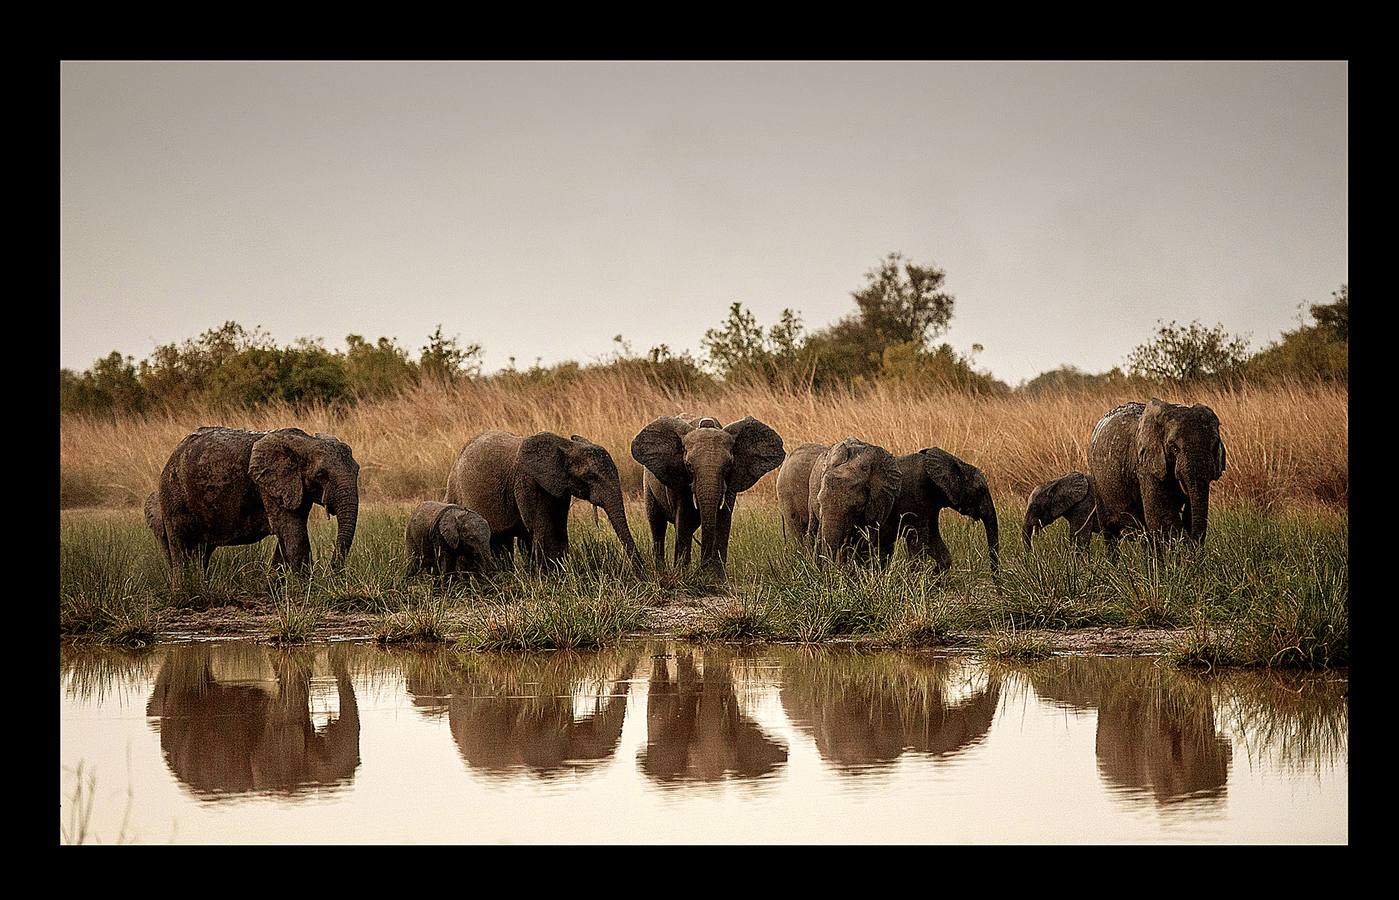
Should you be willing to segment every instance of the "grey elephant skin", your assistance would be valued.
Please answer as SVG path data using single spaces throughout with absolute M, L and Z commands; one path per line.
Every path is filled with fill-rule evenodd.
M 945 571 L 951 567 L 951 554 L 939 531 L 938 516 L 942 508 L 951 508 L 962 515 L 982 523 L 985 531 L 991 572 L 999 572 L 999 530 L 996 510 L 986 477 L 982 471 L 945 450 L 934 447 L 897 457 L 895 461 L 901 475 L 899 491 L 889 518 L 881 532 L 881 556 L 887 559 L 898 536 L 905 537 L 910 557 L 931 557 L 937 572 Z
M 1131 403 L 1111 409 L 1094 428 L 1089 449 L 1089 471 L 1100 500 L 1099 514 L 1110 558 L 1117 560 L 1117 541 L 1125 530 L 1141 526 L 1152 539 L 1184 536 L 1203 544 L 1208 522 L 1210 483 L 1221 478 L 1226 466 L 1226 452 L 1217 415 L 1205 404 L 1177 405 L 1153 398 L 1149 404 Z
M 409 560 L 406 574 L 411 577 L 424 572 L 439 575 L 462 574 L 487 574 L 493 567 L 493 556 L 490 545 L 490 527 L 480 515 L 462 506 L 436 501 L 424 501 L 411 513 L 405 529 L 405 541 Z
M 676 528 L 674 559 L 676 567 L 689 565 L 694 532 L 701 528 L 700 567 L 723 572 L 726 565 L 732 517 L 737 494 L 752 487 L 762 476 L 781 465 L 786 455 L 781 438 L 772 428 L 750 416 L 724 427 L 713 417 L 686 418 L 660 417 L 638 432 L 631 446 L 632 457 L 644 467 L 643 488 L 657 571 L 665 568 L 665 538 L 670 525 Z
M 1031 550 L 1033 537 L 1039 531 L 1062 519 L 1069 523 L 1072 545 L 1080 552 L 1087 550 L 1093 534 L 1103 531 L 1099 514 L 1097 494 L 1092 478 L 1082 472 L 1072 472 L 1037 486 L 1030 495 L 1022 529 L 1022 539 L 1027 553 Z
M 169 457 L 160 477 L 158 513 L 148 505 L 147 523 L 163 532 L 162 549 L 178 582 L 187 563 L 198 559 L 205 570 L 215 547 L 252 544 L 271 534 L 277 538 L 275 561 L 303 574 L 310 566 L 312 552 L 306 523 L 313 505 L 319 504 L 338 520 L 333 565 L 341 568 L 351 547 L 357 523 L 359 467 L 348 445 L 329 435 L 311 435 L 295 427 L 265 433 L 218 427 L 203 427 L 182 440 Z
M 633 566 L 640 572 L 645 568 L 628 527 L 617 466 L 606 449 L 575 434 L 569 438 L 543 431 L 527 438 L 503 431 L 487 431 L 470 440 L 460 451 L 447 479 L 446 501 L 469 508 L 482 516 L 490 527 L 492 552 L 499 556 L 512 553 L 516 542 L 536 561 L 563 562 L 568 550 L 567 523 L 571 499 L 577 497 L 602 508 Z
M 894 457 L 885 449 L 852 437 L 831 446 L 804 444 L 790 454 L 779 471 L 778 490 L 784 528 L 806 536 L 807 542 L 826 558 L 837 559 L 852 551 L 857 559 L 866 559 L 871 550 L 883 552 L 881 529 L 889 520 L 900 489 L 902 475 Z M 808 474 L 804 485 L 801 474 L 804 470 Z

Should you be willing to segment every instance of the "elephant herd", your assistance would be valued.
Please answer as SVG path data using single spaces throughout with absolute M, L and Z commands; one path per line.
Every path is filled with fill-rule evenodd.
M 666 534 L 674 526 L 673 564 L 688 567 L 696 530 L 700 532 L 699 566 L 723 575 L 736 497 L 775 468 L 782 528 L 825 559 L 887 560 L 901 534 L 911 555 L 927 557 L 939 573 L 951 566 L 951 555 L 938 530 L 938 513 L 945 506 L 983 524 L 992 572 L 999 570 L 998 518 L 986 476 L 978 468 L 937 447 L 896 457 L 886 449 L 851 436 L 835 444 L 805 443 L 788 453 L 779 434 L 751 416 L 725 426 L 712 417 L 657 418 L 635 435 L 630 454 L 643 468 L 643 498 L 658 572 L 664 568 Z M 314 504 L 338 520 L 332 566 L 342 567 L 354 536 L 358 510 L 358 465 L 347 445 L 333 437 L 292 428 L 263 433 L 205 426 L 180 442 L 162 471 L 159 490 L 146 501 L 145 516 L 177 581 L 192 561 L 207 567 L 212 549 L 277 536 L 276 562 L 304 572 L 311 564 L 307 520 Z M 619 472 L 608 450 L 582 437 L 541 432 L 528 437 L 490 430 L 473 438 L 460 451 L 448 474 L 444 499 L 424 502 L 410 515 L 405 535 L 410 573 L 485 573 L 513 554 L 517 541 L 524 555 L 540 562 L 562 562 L 568 553 L 568 510 L 575 497 L 602 509 L 637 572 L 646 570 L 628 528 Z M 1226 456 L 1218 418 L 1208 406 L 1152 402 L 1117 406 L 1104 415 L 1091 433 L 1088 474 L 1074 472 L 1036 487 L 1029 499 L 1022 534 L 1027 553 L 1035 533 L 1063 517 L 1069 522 L 1075 548 L 1085 549 L 1093 532 L 1101 533 L 1114 563 L 1120 536 L 1129 531 L 1204 541 L 1211 483 L 1224 473 Z

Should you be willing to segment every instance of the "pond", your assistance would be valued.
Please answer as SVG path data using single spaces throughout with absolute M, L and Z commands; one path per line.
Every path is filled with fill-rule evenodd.
M 172 644 L 143 653 L 65 647 L 60 658 L 62 840 L 87 842 L 300 843 L 993 843 L 1278 842 L 1345 843 L 1348 839 L 1348 678 L 1344 672 L 1300 675 L 1248 672 L 1201 677 L 1152 658 L 1058 657 L 1026 667 L 965 656 L 781 646 L 741 648 L 659 641 L 591 653 L 466 655 L 339 642 L 289 650 L 242 642 Z

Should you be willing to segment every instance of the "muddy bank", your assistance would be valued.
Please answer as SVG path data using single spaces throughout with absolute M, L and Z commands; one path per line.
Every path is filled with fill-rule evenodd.
M 1064 654 L 1137 656 L 1166 653 L 1185 637 L 1186 629 L 1094 626 L 1070 630 L 1026 629 L 1019 634 L 1045 642 L 1052 652 Z M 171 610 L 164 614 L 158 636 L 161 642 L 216 640 L 269 640 L 277 625 L 277 615 L 235 606 L 223 606 L 200 610 Z M 689 598 L 670 604 L 645 607 L 646 627 L 626 634 L 629 638 L 688 639 L 703 627 L 709 610 L 729 598 Z M 380 612 L 328 610 L 316 624 L 312 641 L 378 641 L 386 630 L 387 617 Z M 971 650 L 979 648 L 993 632 L 985 630 L 962 630 L 952 633 L 940 648 Z M 879 635 L 834 637 L 821 643 L 883 646 L 889 642 Z M 462 623 L 459 617 L 444 622 L 449 643 L 460 631 Z

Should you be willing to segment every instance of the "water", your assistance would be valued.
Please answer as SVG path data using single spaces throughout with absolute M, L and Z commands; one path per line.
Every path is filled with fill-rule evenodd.
M 1302 676 L 1250 673 L 1201 678 L 1152 659 L 1057 658 L 1030 667 L 923 654 L 781 647 L 700 649 L 674 642 L 637 643 L 602 653 L 475 656 L 338 644 L 291 650 L 235 642 L 167 645 L 145 654 L 64 648 L 60 657 L 62 827 L 68 840 L 207 843 L 428 842 L 518 843 L 787 842 L 1347 842 L 1348 683 L 1344 673 Z

